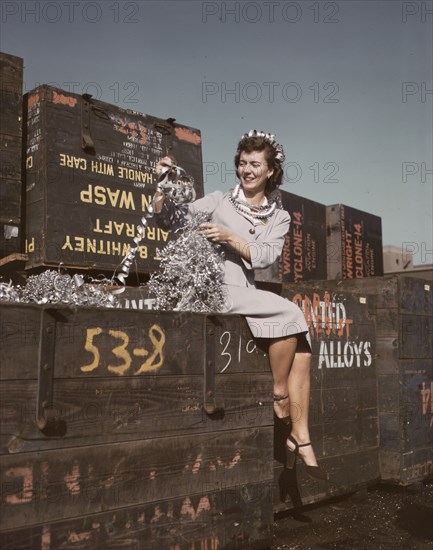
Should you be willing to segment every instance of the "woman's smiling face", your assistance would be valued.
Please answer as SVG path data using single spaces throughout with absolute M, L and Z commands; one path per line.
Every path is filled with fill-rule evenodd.
M 253 151 L 249 153 L 245 152 L 241 152 L 237 170 L 245 195 L 253 195 L 259 192 L 264 192 L 268 178 L 273 174 L 273 170 L 269 169 L 265 156 L 265 151 Z

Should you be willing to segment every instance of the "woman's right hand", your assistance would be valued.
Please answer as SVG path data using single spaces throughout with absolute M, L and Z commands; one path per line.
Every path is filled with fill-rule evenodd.
M 153 198 L 152 205 L 153 203 L 153 209 L 155 213 L 160 213 L 164 205 L 166 195 L 161 191 L 157 190 L 154 195 Z

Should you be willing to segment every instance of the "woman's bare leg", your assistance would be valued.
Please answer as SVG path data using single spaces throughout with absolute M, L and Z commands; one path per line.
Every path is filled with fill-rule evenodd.
M 274 394 L 278 396 L 290 396 L 287 400 L 278 402 L 275 407 L 277 416 L 282 417 L 290 415 L 292 423 L 292 436 L 301 444 L 310 442 L 308 422 L 308 417 L 310 394 L 310 376 L 311 354 L 308 344 L 303 337 L 292 336 L 286 338 L 271 340 L 269 347 L 269 356 L 274 384 Z M 317 462 L 312 446 L 300 447 L 299 452 L 307 465 L 316 466 Z M 295 446 L 288 440 L 287 444 L 292 450 Z
M 273 377 L 273 385 L 274 395 L 279 396 L 284 396 L 288 395 L 288 379 L 290 370 L 294 360 L 298 341 L 296 336 L 271 340 L 268 353 Z M 289 415 L 289 404 L 287 400 L 279 403 L 282 405 L 276 409 L 280 408 L 284 409 L 284 414 L 276 414 L 280 417 Z

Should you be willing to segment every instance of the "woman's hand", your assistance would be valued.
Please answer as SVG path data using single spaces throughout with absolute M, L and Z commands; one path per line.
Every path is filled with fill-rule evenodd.
M 224 226 L 219 224 L 209 223 L 204 223 L 206 224 L 201 224 L 199 228 L 201 233 L 208 239 L 215 242 L 229 242 L 232 238 L 234 234 L 230 230 Z
M 250 262 L 251 256 L 247 241 L 246 241 L 223 225 L 211 223 L 206 223 L 199 226 L 200 232 L 208 239 L 214 242 L 225 243 L 238 254 Z
M 163 208 L 166 196 L 162 191 L 157 190 L 153 196 L 152 205 L 154 213 L 159 214 Z

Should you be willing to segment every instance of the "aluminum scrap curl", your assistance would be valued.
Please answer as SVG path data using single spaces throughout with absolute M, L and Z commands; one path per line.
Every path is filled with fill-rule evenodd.
M 196 193 L 194 187 L 194 179 L 186 173 L 184 169 L 176 165 L 163 167 L 159 175 L 156 191 L 162 192 L 176 203 L 180 204 L 194 201 L 196 197 Z M 116 269 L 112 279 L 113 283 L 119 282 L 125 286 L 140 243 L 145 236 L 148 219 L 152 218 L 154 214 L 155 197 L 148 209 L 148 213 L 141 217 L 140 223 L 136 229 L 136 234 L 133 240 L 133 244 Z
M 11 283 L 0 282 L 0 301 L 7 302 L 46 304 L 64 304 L 74 306 L 85 306 L 111 308 L 121 307 L 118 301 L 106 287 L 107 281 L 99 281 L 92 279 L 90 283 L 86 283 L 82 275 L 76 274 L 72 276 L 51 269 L 37 275 L 29 276 L 24 286 L 18 285 L 14 287 Z
M 148 286 L 150 295 L 155 298 L 156 309 L 164 310 L 202 312 L 222 312 L 228 310 L 228 299 L 223 282 L 224 278 L 223 264 L 224 256 L 221 245 L 210 242 L 199 230 L 200 225 L 209 221 L 210 215 L 204 212 L 198 212 L 193 214 L 190 220 L 182 227 L 176 240 L 170 242 L 161 252 L 160 272 L 152 275 Z

